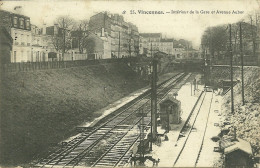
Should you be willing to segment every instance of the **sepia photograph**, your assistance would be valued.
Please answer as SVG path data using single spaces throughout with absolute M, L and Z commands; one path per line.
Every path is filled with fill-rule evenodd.
M 121 0 L 0 0 L 0 168 L 73 168 L 96 167 L 200 167 L 233 168 L 260 168 L 260 0 Z

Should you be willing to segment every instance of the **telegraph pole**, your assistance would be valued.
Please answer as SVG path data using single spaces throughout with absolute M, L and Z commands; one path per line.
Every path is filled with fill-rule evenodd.
M 229 38 L 230 44 L 230 64 L 231 78 L 231 111 L 233 115 L 234 112 L 234 105 L 233 90 L 233 64 L 232 66 L 233 62 L 232 63 L 233 59 L 232 47 L 231 32 L 231 24 L 229 24 L 229 29 L 230 27 L 229 31 L 230 37 L 229 36 L 230 40 Z
M 207 53 L 206 44 L 205 46 L 205 52 L 204 61 L 205 59 L 204 68 L 204 77 L 205 81 L 204 82 L 204 87 L 206 87 L 207 83 L 206 84 L 207 80 L 207 72 L 206 74 L 207 68 Z
M 121 51 L 120 44 L 120 36 L 121 32 L 119 30 L 119 43 L 118 54 L 118 58 L 120 58 L 120 49 Z
M 240 48 L 241 62 L 241 68 L 242 82 L 242 104 L 244 105 L 245 104 L 244 97 L 244 76 L 243 67 L 244 65 L 243 60 L 243 56 L 242 41 L 242 24 L 240 21 Z
M 156 61 L 153 57 L 152 63 L 153 69 L 152 73 L 151 88 L 151 141 L 152 139 L 151 144 L 152 144 L 152 142 L 157 136 L 157 90 L 156 86 L 157 74 L 157 59 Z M 152 149 L 152 145 L 150 147 L 150 149 Z
M 151 87 L 151 135 L 150 152 L 152 149 L 152 143 L 155 138 L 156 140 L 157 134 L 157 90 L 156 86 L 157 74 L 157 59 L 156 61 L 154 57 L 153 59 L 152 46 L 152 41 L 151 43 L 151 49 L 152 67 L 153 68 L 152 70 Z

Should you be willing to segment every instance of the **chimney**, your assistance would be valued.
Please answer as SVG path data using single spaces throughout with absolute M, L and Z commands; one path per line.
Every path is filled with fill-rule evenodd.
M 14 13 L 22 15 L 23 14 L 23 10 L 22 6 L 15 6 L 14 9 Z

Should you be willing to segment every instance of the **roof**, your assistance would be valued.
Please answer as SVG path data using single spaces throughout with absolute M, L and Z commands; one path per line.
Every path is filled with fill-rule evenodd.
M 31 17 L 21 14 L 20 14 L 13 12 L 1 9 L 0 12 L 5 12 L 11 15 L 21 16 L 27 18 L 31 19 L 29 18 Z
M 171 95 L 167 96 L 160 104 L 160 105 L 169 104 L 175 104 L 180 105 L 180 101 L 176 99 Z
M 149 38 L 161 38 L 161 33 L 140 33 L 139 35 L 143 37 L 147 38 L 151 37 Z
M 238 141 L 233 141 L 236 142 L 232 145 L 224 149 L 224 154 L 228 154 L 233 152 L 237 150 L 240 150 L 248 154 L 249 155 L 253 155 L 252 149 L 250 143 L 244 140 L 238 138 Z
M 231 140 L 233 139 L 231 138 L 226 138 L 228 139 L 224 139 L 220 141 L 220 146 L 223 150 L 224 149 L 235 144 L 235 142 Z
M 174 42 L 174 39 L 161 39 L 161 42 Z

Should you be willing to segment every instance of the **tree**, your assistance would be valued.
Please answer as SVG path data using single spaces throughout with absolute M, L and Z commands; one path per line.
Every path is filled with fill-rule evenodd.
M 249 14 L 248 17 L 250 21 L 250 25 L 251 37 L 253 45 L 252 50 L 253 48 L 253 55 L 255 58 L 256 54 L 256 43 L 257 31 L 257 27 L 259 20 L 259 14 L 257 13 L 253 14 Z
M 210 27 L 205 30 L 203 35 L 202 36 L 201 40 L 201 44 L 203 44 L 203 48 L 209 48 L 209 51 L 212 58 L 209 58 L 215 60 L 214 56 L 216 52 L 218 59 L 220 56 L 220 55 L 222 52 L 227 50 L 228 35 L 227 30 L 227 25 L 219 25 L 221 26 Z
M 83 50 L 87 48 L 87 43 L 86 39 L 89 35 L 90 34 L 88 30 L 87 31 L 88 25 L 88 20 L 82 20 L 78 22 L 76 26 L 76 29 L 73 34 L 73 37 L 75 40 L 80 53 L 82 53 L 85 51 Z
M 56 51 L 60 52 L 61 51 L 62 51 L 63 46 L 62 42 L 63 43 L 62 39 L 59 37 L 55 35 L 53 37 L 52 35 L 51 41 L 52 39 L 52 43 Z
M 57 51 L 62 51 L 62 56 L 64 59 L 64 53 L 68 51 L 71 47 L 71 40 L 72 40 L 70 35 L 70 31 L 74 29 L 75 29 L 75 23 L 74 19 L 73 19 L 68 16 L 61 16 L 57 18 L 55 22 L 58 24 L 58 34 L 53 36 L 52 41 L 54 46 Z

